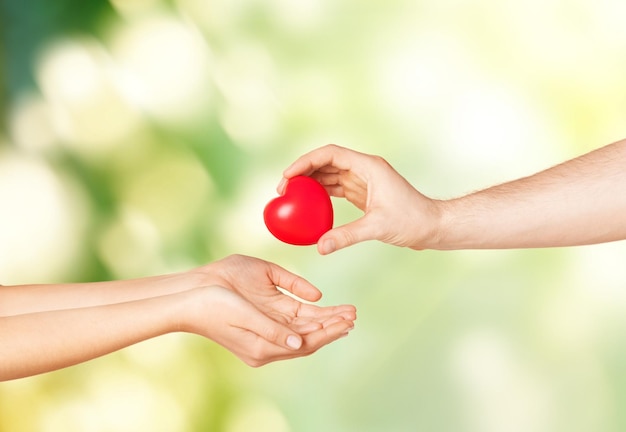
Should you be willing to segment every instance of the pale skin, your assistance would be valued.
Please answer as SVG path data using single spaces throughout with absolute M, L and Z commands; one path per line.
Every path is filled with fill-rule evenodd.
M 317 246 L 320 254 L 327 254 L 362 241 L 377 240 L 394 245 L 420 250 L 497 249 L 555 247 L 595 244 L 626 239 L 626 139 L 605 146 L 537 173 L 452 199 L 433 199 L 422 194 L 381 157 L 357 152 L 334 144 L 316 149 L 300 157 L 284 171 L 278 190 L 282 194 L 287 180 L 297 175 L 311 176 L 320 182 L 331 196 L 344 198 L 364 212 L 363 216 L 345 225 L 334 228 L 320 238 Z
M 203 336 L 223 346 L 247 364 L 255 368 L 274 361 L 306 356 L 313 353 L 325 345 L 347 335 L 354 326 L 357 311 L 350 305 L 323 307 L 311 304 L 321 298 L 321 292 L 306 280 L 274 264 L 248 256 L 234 255 L 201 267 L 181 273 L 130 280 L 75 284 L 0 286 L 0 381 L 11 380 L 60 369 L 96 358 L 148 339 L 174 332 L 184 332 Z M 278 287 L 308 302 L 302 302 L 280 291 Z

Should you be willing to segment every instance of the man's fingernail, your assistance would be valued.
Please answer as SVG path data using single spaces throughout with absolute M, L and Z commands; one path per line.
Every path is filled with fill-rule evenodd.
M 327 254 L 331 253 L 335 250 L 336 246 L 334 239 L 330 238 L 323 241 L 320 248 L 320 252 L 323 254 Z
M 298 337 L 293 335 L 289 335 L 287 339 L 287 344 L 290 348 L 294 349 L 298 349 L 300 348 L 302 344 L 302 340 Z
M 286 183 L 286 179 L 283 177 L 280 181 L 277 187 L 277 190 L 280 192 L 282 192 L 284 188 Z

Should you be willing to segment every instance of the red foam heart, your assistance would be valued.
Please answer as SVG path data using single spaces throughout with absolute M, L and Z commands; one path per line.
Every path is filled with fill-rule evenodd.
M 267 204 L 264 210 L 264 221 L 269 231 L 278 239 L 286 243 L 296 245 L 311 245 L 316 243 L 323 234 L 332 228 L 333 222 L 333 210 L 330 198 L 323 186 L 312 178 L 304 176 L 296 176 L 288 181 L 283 195 L 274 199 Z

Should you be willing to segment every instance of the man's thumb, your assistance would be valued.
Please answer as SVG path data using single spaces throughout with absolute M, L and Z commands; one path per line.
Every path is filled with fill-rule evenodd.
M 326 255 L 338 250 L 360 242 L 372 239 L 371 233 L 364 216 L 363 217 L 355 221 L 333 229 L 325 233 L 318 241 L 318 252 L 322 255 Z

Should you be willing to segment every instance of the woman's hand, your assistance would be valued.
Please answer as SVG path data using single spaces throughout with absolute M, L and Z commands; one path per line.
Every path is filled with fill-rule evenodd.
M 345 335 L 353 328 L 357 313 L 353 305 L 322 307 L 302 302 L 278 289 L 279 287 L 304 300 L 311 302 L 319 300 L 321 292 L 307 281 L 275 264 L 258 259 L 240 255 L 233 255 L 191 271 L 198 278 L 196 283 L 203 287 L 193 291 L 193 296 L 200 296 L 201 301 L 194 300 L 194 315 L 189 315 L 185 326 L 188 331 L 206 336 L 224 346 L 252 367 L 278 360 L 309 355 L 325 345 Z

